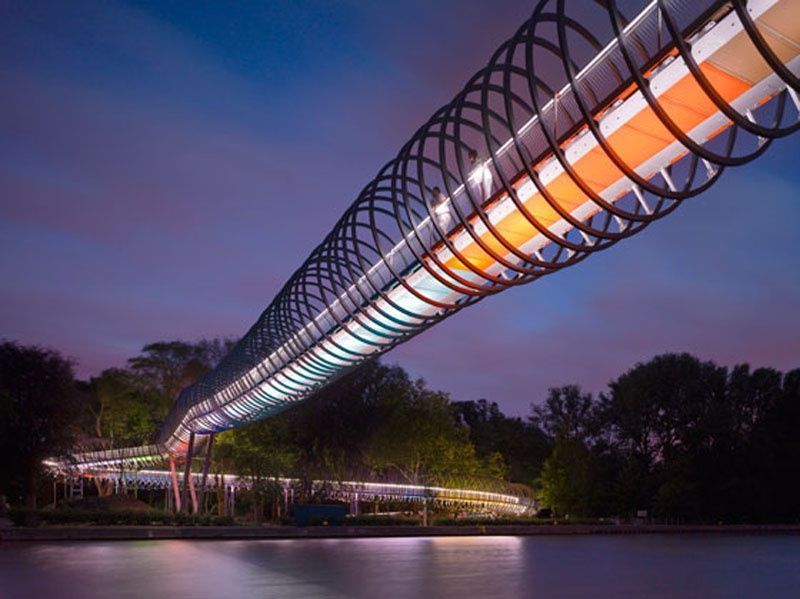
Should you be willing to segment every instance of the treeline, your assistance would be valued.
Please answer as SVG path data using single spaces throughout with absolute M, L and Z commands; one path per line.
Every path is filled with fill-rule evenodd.
M 551 389 L 544 402 L 532 404 L 528 420 L 504 417 L 496 404 L 483 401 L 455 403 L 457 417 L 468 426 L 479 455 L 500 452 L 513 479 L 532 485 L 542 506 L 559 516 L 636 518 L 637 514 L 662 522 L 796 522 L 800 517 L 800 483 L 797 476 L 800 451 L 800 369 L 783 374 L 769 367 L 752 370 L 744 364 L 730 370 L 687 354 L 666 354 L 634 367 L 610 383 L 607 390 L 596 397 L 574 385 Z
M 800 487 L 796 475 L 800 449 L 800 369 L 783 374 L 772 369 L 724 368 L 686 354 L 666 354 L 636 366 L 613 381 L 597 398 L 574 385 L 551 389 L 547 398 L 532 398 L 528 417 L 505 416 L 494 401 L 457 401 L 410 378 L 403 369 L 371 361 L 335 381 L 313 397 L 267 420 L 217 436 L 212 469 L 249 476 L 255 484 L 249 500 L 258 518 L 276 509 L 279 496 L 276 476 L 299 477 L 310 495 L 312 480 L 371 480 L 463 486 L 535 494 L 543 507 L 562 517 L 633 517 L 643 511 L 658 521 L 707 522 L 788 522 L 800 519 Z M 54 352 L 7 343 L 0 345 L 0 448 L 9 459 L 4 462 L 0 489 L 14 499 L 35 492 L 39 461 L 51 453 L 150 443 L 177 392 L 219 361 L 230 343 L 216 340 L 196 343 L 151 343 L 123 369 L 110 369 L 89 381 L 74 381 L 69 363 Z
M 386 366 L 376 361 L 370 361 L 324 388 L 313 397 L 288 410 L 247 427 L 226 432 L 218 436 L 214 453 L 214 469 L 233 471 L 251 478 L 254 484 L 250 499 L 256 519 L 278 514 L 281 494 L 276 478 L 288 475 L 301 481 L 298 500 L 305 502 L 323 499 L 327 489 L 312 488 L 312 481 L 368 480 L 412 484 L 433 484 L 504 491 L 509 485 L 502 456 L 496 452 L 480 455 L 471 441 L 468 428 L 455 418 L 453 407 L 446 394 L 428 389 L 422 381 L 413 381 L 402 368 Z
M 752 371 L 745 364 L 729 370 L 686 354 L 667 354 L 638 365 L 610 383 L 608 390 L 596 399 L 573 386 L 552 390 L 544 405 L 533 407 L 532 422 L 547 435 L 552 447 L 542 467 L 537 489 L 542 502 L 558 512 L 596 516 L 631 516 L 642 510 L 660 521 L 703 522 L 794 522 L 800 518 L 800 484 L 796 475 L 800 448 L 800 369 L 783 374 L 767 367 Z
M 195 342 L 162 342 L 146 345 L 139 355 L 128 360 L 127 367 L 109 369 L 88 381 L 76 380 L 71 362 L 56 351 L 35 346 L 25 346 L 9 341 L 0 342 L 0 456 L 0 492 L 15 502 L 25 501 L 30 507 L 35 507 L 37 495 L 46 495 L 47 485 L 42 476 L 41 461 L 50 456 L 149 443 L 163 421 L 176 394 L 218 362 L 230 348 L 231 341 L 214 339 Z

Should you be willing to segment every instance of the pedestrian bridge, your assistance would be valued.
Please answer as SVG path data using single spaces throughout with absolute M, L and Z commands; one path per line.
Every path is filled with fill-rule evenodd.
M 358 514 L 362 502 L 394 502 L 430 505 L 449 510 L 479 511 L 518 516 L 535 515 L 537 506 L 533 499 L 513 492 L 504 493 L 460 488 L 380 482 L 310 480 L 311 493 L 347 502 L 351 505 L 350 514 Z M 147 469 L 132 469 L 100 467 L 89 470 L 65 470 L 62 461 L 49 460 L 44 464 L 56 478 L 62 480 L 71 489 L 77 486 L 82 497 L 83 482 L 95 478 L 113 483 L 115 492 L 137 492 L 155 489 L 167 491 L 167 500 L 171 503 L 177 500 L 177 509 L 180 509 L 180 496 L 170 495 L 170 488 L 184 486 L 185 474 L 169 470 Z M 194 471 L 190 476 L 190 499 L 193 505 L 198 502 L 197 493 L 222 491 L 225 514 L 233 515 L 236 497 L 240 491 L 252 488 L 252 480 L 248 477 L 226 474 L 205 475 Z M 293 500 L 294 489 L 302 485 L 302 480 L 294 478 L 279 477 L 270 481 L 280 487 L 286 509 Z
M 145 462 L 159 455 L 182 461 L 219 432 L 251 423 L 294 405 L 365 360 L 381 354 L 483 298 L 558 271 L 635 234 L 714 185 L 728 168 L 747 164 L 768 150 L 774 140 L 798 131 L 800 51 L 800 2 L 793 0 L 733 0 L 581 1 L 541 0 L 531 15 L 449 103 L 438 110 L 379 172 L 219 365 L 180 393 L 154 446 L 74 458 L 74 465 L 87 471 L 128 459 Z

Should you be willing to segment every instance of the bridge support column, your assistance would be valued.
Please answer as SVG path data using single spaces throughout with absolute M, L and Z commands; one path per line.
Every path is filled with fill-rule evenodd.
M 183 486 L 181 496 L 181 505 L 178 510 L 189 511 L 188 498 L 191 474 L 191 463 L 195 437 L 194 432 L 190 433 L 186 456 L 186 462 L 184 472 Z
M 226 504 L 224 476 L 218 473 L 214 475 L 215 484 L 214 491 L 215 491 L 214 495 L 216 502 L 216 513 L 218 516 L 222 516 L 226 515 L 225 508 Z
M 189 486 L 189 493 L 191 501 L 191 506 L 192 508 L 191 513 L 196 514 L 198 513 L 198 500 L 195 487 L 194 479 L 190 471 L 188 480 Z
M 225 511 L 227 516 L 234 517 L 235 515 L 235 486 L 225 486 Z
M 199 500 L 199 509 L 204 511 L 205 507 L 205 498 L 207 481 L 212 455 L 213 446 L 215 435 L 211 434 L 208 439 L 208 445 L 206 451 L 205 459 L 203 464 Z
M 175 463 L 174 458 L 170 458 L 171 484 L 174 501 L 175 512 L 180 512 L 181 508 L 181 499 L 177 476 L 176 467 Z

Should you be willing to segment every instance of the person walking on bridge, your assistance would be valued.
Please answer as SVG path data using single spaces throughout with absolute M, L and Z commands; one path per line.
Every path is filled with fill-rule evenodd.
M 479 161 L 477 151 L 471 148 L 467 155 L 471 170 L 468 179 L 468 183 L 471 187 L 473 195 L 473 199 L 480 203 L 488 200 L 492 193 L 493 177 L 488 161 Z
M 453 218 L 448 204 L 447 199 L 438 186 L 432 188 L 432 194 L 433 198 L 432 203 L 433 212 L 444 235 L 448 233 L 453 222 Z M 434 229 L 433 233 L 433 237 L 436 238 L 436 233 Z

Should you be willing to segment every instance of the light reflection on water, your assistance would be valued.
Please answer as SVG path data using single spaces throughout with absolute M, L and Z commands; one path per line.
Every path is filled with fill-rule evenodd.
M 169 599 L 240 598 L 341 598 L 521 597 L 800 597 L 800 536 L 694 535 L 646 535 L 638 536 L 402 538 L 386 539 L 239 541 L 158 541 L 0 544 L 0 598 L 112 598 L 165 597 Z

